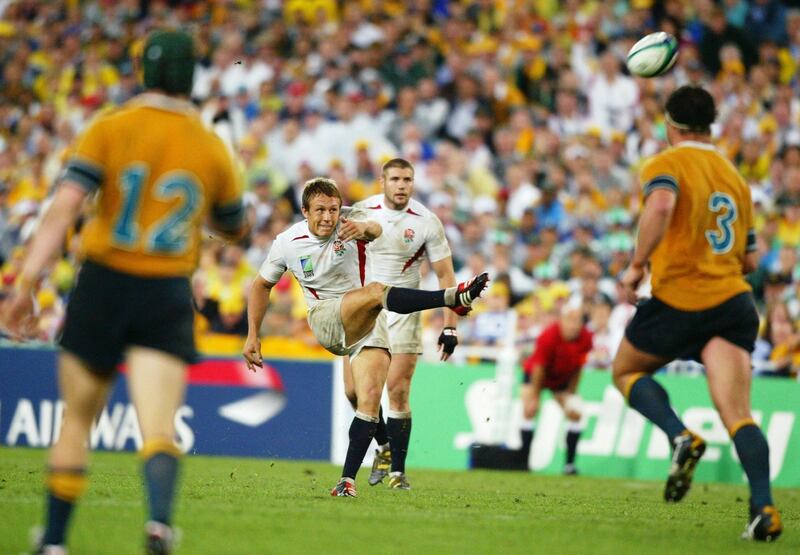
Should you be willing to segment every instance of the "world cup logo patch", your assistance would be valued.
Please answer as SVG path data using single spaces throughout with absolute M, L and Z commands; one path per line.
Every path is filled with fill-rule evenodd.
M 408 244 L 412 243 L 415 237 L 415 233 L 413 229 L 409 228 L 407 228 L 404 232 L 403 238 L 404 242 Z
M 314 272 L 312 260 L 310 256 L 305 256 L 300 258 L 300 264 L 305 278 L 309 278 L 314 276 Z
M 338 239 L 334 241 L 333 246 L 333 252 L 335 255 L 340 257 L 344 255 L 345 251 L 345 246 L 343 242 Z

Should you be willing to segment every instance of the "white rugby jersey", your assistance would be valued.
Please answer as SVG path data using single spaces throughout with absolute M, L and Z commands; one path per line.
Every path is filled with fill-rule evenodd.
M 361 287 L 368 283 L 367 250 L 367 242 L 358 240 L 342 241 L 338 239 L 340 223 L 328 239 L 317 238 L 310 232 L 307 220 L 295 224 L 277 236 L 266 259 L 262 264 L 259 273 L 267 282 L 276 283 L 288 268 L 303 288 L 306 301 L 309 308 L 314 305 L 317 301 L 340 297 L 350 290 Z M 364 211 L 342 206 L 341 216 L 360 221 L 367 219 Z
M 411 199 L 404 210 L 393 210 L 386 207 L 384 195 L 379 194 L 368 198 L 353 206 L 365 209 L 369 217 L 378 221 L 383 229 L 382 235 L 370 244 L 370 251 L 373 280 L 390 285 L 418 288 L 420 283 L 420 274 L 419 270 L 423 257 L 427 256 L 432 263 L 452 255 L 443 228 L 437 216 L 415 199 Z

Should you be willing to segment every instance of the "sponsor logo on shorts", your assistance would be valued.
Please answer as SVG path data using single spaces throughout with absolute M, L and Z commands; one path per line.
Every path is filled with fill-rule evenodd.
M 305 256 L 300 258 L 300 264 L 305 278 L 309 278 L 314 276 L 314 272 L 312 260 L 310 256 Z
M 334 241 L 333 246 L 333 252 L 336 256 L 340 257 L 344 255 L 345 251 L 345 246 L 343 242 L 338 239 Z
M 415 235 L 415 231 L 411 228 L 407 228 L 404 232 L 403 239 L 405 243 L 409 244 L 414 241 Z

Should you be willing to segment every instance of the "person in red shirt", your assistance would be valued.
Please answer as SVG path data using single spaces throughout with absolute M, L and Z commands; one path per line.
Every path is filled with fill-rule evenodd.
M 581 307 L 569 303 L 562 309 L 559 320 L 543 329 L 537 340 L 536 347 L 532 355 L 523 363 L 524 377 L 521 393 L 523 404 L 524 419 L 521 432 L 522 438 L 522 453 L 529 453 L 535 429 L 534 421 L 540 406 L 541 393 L 543 389 L 550 389 L 568 419 L 566 443 L 567 449 L 564 473 L 570 475 L 578 474 L 574 464 L 579 437 L 582 430 L 580 399 L 576 392 L 582 368 L 592 347 L 592 335 L 585 326 Z

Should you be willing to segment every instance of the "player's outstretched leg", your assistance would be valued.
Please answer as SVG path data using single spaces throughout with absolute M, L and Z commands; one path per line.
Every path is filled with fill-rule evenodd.
M 407 314 L 435 308 L 448 307 L 463 316 L 470 311 L 472 302 L 479 297 L 488 284 L 489 276 L 485 273 L 453 287 L 436 291 L 422 290 L 387 286 L 377 282 L 373 282 L 361 288 L 349 291 L 343 297 L 341 303 L 341 318 L 345 331 L 345 338 L 348 345 L 352 345 L 364 337 L 373 329 L 376 320 L 382 309 L 403 314 Z
M 455 287 L 434 291 L 428 291 L 398 287 L 387 287 L 383 297 L 383 307 L 390 311 L 402 314 L 407 314 L 433 308 L 448 307 L 460 315 L 465 315 L 470 311 L 472 302 L 479 297 L 486 287 L 489 281 L 488 274 L 483 273 L 465 282 L 460 283 Z

